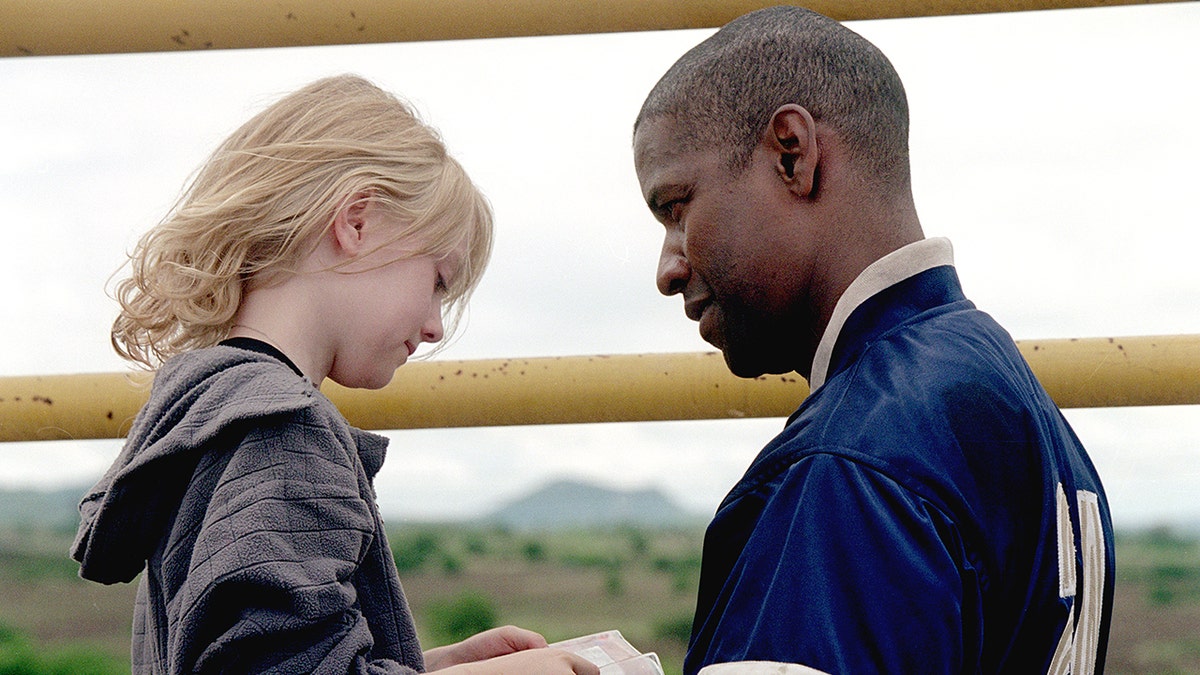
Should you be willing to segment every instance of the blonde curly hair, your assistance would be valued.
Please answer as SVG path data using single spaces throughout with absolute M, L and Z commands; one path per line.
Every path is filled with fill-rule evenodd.
M 112 345 L 122 357 L 152 369 L 177 353 L 213 345 L 228 336 L 247 283 L 268 284 L 294 271 L 332 223 L 336 213 L 352 196 L 365 194 L 399 217 L 395 239 L 413 243 L 415 256 L 446 256 L 464 244 L 468 254 L 446 295 L 447 335 L 451 335 L 487 264 L 492 248 L 492 212 L 488 203 L 457 161 L 450 157 L 437 133 L 423 123 L 410 106 L 358 76 L 345 75 L 319 80 L 279 100 L 247 122 L 220 145 L 195 176 L 169 215 L 142 237 L 129 257 L 130 275 L 116 284 L 113 295 L 122 308 L 111 330 Z

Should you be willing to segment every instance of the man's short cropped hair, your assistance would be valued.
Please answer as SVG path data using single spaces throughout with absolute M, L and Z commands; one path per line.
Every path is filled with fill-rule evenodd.
M 774 111 L 788 103 L 804 106 L 816 121 L 834 129 L 860 165 L 887 183 L 908 185 L 908 108 L 904 88 L 892 64 L 876 46 L 837 21 L 803 8 L 784 6 L 759 10 L 738 18 L 682 56 L 659 81 L 648 96 L 635 123 L 635 129 L 649 119 L 669 115 L 682 137 L 675 139 L 690 149 L 727 148 L 729 169 L 744 170 Z

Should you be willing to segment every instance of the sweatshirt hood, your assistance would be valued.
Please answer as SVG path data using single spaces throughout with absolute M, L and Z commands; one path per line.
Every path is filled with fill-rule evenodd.
M 219 346 L 183 354 L 167 361 L 156 374 L 147 403 L 138 413 L 121 453 L 98 483 L 84 496 L 79 506 L 81 521 L 70 555 L 81 564 L 81 577 L 105 583 L 126 582 L 136 577 L 171 524 L 202 453 L 222 434 L 240 434 L 249 422 L 277 415 L 289 415 L 310 406 L 331 404 L 307 379 L 296 376 L 284 363 L 265 355 L 233 347 Z M 381 464 L 387 439 L 355 430 L 364 467 L 372 477 Z

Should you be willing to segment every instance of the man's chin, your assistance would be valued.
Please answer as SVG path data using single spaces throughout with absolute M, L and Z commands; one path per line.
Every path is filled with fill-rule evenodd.
M 760 355 L 752 355 L 725 348 L 722 352 L 727 366 L 731 373 L 738 377 L 752 379 L 768 374 L 782 374 L 794 370 L 786 366 L 770 363 L 762 359 Z
M 805 361 L 805 342 L 797 337 L 801 333 L 790 324 L 780 320 L 767 321 L 761 320 L 756 322 L 746 321 L 733 324 L 741 330 L 715 331 L 705 338 L 722 352 L 728 369 L 736 376 L 749 379 L 756 378 L 766 375 L 778 375 L 799 373 L 807 379 L 806 367 L 811 361 L 811 351 Z

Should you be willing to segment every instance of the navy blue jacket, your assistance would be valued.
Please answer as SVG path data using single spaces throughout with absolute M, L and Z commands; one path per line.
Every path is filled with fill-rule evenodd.
M 737 661 L 774 661 L 803 664 L 832 673 L 1047 673 L 1072 660 L 1072 673 L 1103 671 L 1113 588 L 1112 526 L 1101 483 L 1079 440 L 1030 370 L 1007 332 L 963 296 L 945 240 L 927 240 L 883 259 L 883 271 L 848 291 L 814 363 L 813 391 L 721 504 L 706 534 L 696 618 L 684 672 L 694 673 L 707 664 Z

